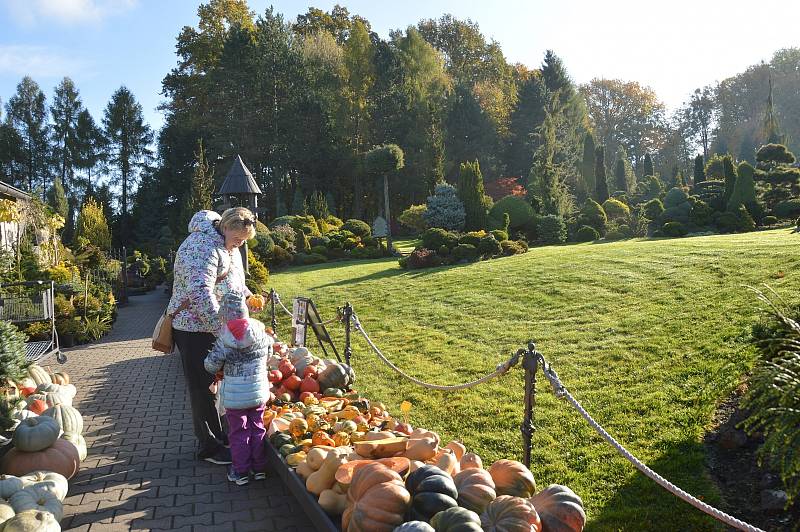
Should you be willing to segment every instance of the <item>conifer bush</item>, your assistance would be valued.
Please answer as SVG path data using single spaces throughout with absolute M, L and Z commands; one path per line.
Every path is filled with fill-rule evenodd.
M 444 183 L 436 186 L 433 196 L 427 198 L 426 210 L 423 216 L 428 226 L 432 228 L 441 228 L 453 231 L 459 231 L 463 229 L 466 215 L 463 203 L 457 196 L 455 188 L 451 185 Z
M 579 228 L 576 234 L 576 241 L 581 242 L 590 242 L 598 240 L 600 236 L 599 232 L 593 227 L 586 225 Z
M 371 236 L 371 230 L 370 226 L 366 222 L 356 219 L 349 219 L 342 225 L 341 229 L 349 231 L 355 235 L 362 238 L 369 237 Z
M 567 238 L 567 230 L 566 225 L 562 217 L 555 215 L 548 215 L 540 218 L 537 228 L 539 242 L 542 244 L 560 244 L 566 242 Z
M 593 228 L 601 235 L 605 233 L 607 222 L 608 221 L 607 216 L 602 206 L 592 199 L 588 199 L 581 210 L 578 219 L 579 224 L 588 226 Z
M 508 228 L 516 229 L 524 227 L 533 221 L 535 217 L 535 212 L 529 203 L 522 197 L 510 195 L 497 201 L 492 207 L 490 211 L 490 216 L 497 220 L 505 219 L 508 215 Z

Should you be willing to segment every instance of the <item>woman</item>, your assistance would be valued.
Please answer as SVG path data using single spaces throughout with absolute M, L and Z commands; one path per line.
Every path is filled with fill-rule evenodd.
M 251 295 L 245 284 L 245 276 L 239 246 L 255 236 L 255 217 L 248 209 L 239 207 L 226 210 L 221 216 L 214 211 L 200 211 L 193 216 L 189 224 L 189 235 L 180 246 L 175 259 L 173 292 L 167 311 L 173 318 L 173 337 L 181 356 L 191 407 L 195 434 L 198 440 L 197 458 L 217 464 L 231 464 L 230 451 L 226 448 L 227 440 L 209 387 L 215 377 L 204 369 L 204 361 L 214 343 L 221 326 L 219 311 L 221 298 L 230 291 Z

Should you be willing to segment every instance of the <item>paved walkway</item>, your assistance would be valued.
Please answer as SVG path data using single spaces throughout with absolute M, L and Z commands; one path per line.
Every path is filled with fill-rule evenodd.
M 68 350 L 68 361 L 63 367 L 70 375 L 79 389 L 74 404 L 83 414 L 88 455 L 79 474 L 71 480 L 62 527 L 66 530 L 203 530 L 245 531 L 250 530 L 308 532 L 314 530 L 297 503 L 277 477 L 239 488 L 226 480 L 226 467 L 195 461 L 195 443 L 179 357 L 175 355 L 162 355 L 150 349 L 149 342 L 157 317 L 166 305 L 166 296 L 160 291 L 131 298 L 129 305 L 121 309 L 112 332 L 99 343 Z

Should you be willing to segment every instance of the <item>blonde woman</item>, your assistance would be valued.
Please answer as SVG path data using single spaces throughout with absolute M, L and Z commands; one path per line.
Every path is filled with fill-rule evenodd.
M 197 458 L 217 464 L 230 464 L 231 460 L 225 433 L 209 387 L 215 377 L 204 369 L 204 361 L 213 345 L 222 325 L 219 315 L 220 301 L 229 292 L 251 295 L 245 284 L 245 276 L 241 255 L 238 249 L 243 243 L 255 236 L 255 216 L 248 209 L 239 207 L 226 210 L 221 216 L 213 211 L 200 211 L 193 216 L 189 224 L 189 235 L 180 246 L 175 259 L 173 292 L 167 311 L 173 318 L 173 337 L 181 357 L 192 413 L 195 434 L 198 440 Z

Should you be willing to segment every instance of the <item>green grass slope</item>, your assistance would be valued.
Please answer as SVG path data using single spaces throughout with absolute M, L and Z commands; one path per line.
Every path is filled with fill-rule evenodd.
M 760 314 L 755 296 L 743 286 L 767 283 L 790 299 L 800 287 L 800 236 L 777 230 L 749 234 L 534 248 L 527 255 L 421 271 L 403 271 L 394 260 L 340 263 L 295 269 L 272 275 L 271 283 L 287 302 L 296 294 L 313 298 L 325 319 L 333 315 L 335 307 L 350 300 L 369 334 L 394 363 L 419 379 L 442 384 L 464 382 L 488 372 L 532 338 L 571 392 L 610 433 L 663 476 L 712 504 L 725 505 L 705 473 L 703 439 L 717 402 L 726 396 L 753 364 L 754 352 L 746 345 L 748 328 Z M 653 484 L 603 442 L 566 402 L 555 399 L 540 374 L 536 410 L 532 469 L 539 485 L 559 483 L 571 486 L 584 500 L 589 518 L 588 530 L 654 530 L 658 529 L 715 530 L 716 523 Z M 517 368 L 504 377 L 473 389 L 452 393 L 428 391 L 400 378 L 371 354 L 362 338 L 355 338 L 353 363 L 359 390 L 398 413 L 401 400 L 412 401 L 411 424 L 437 430 L 445 440 L 460 439 L 488 463 L 502 457 L 521 459 L 520 425 L 523 407 L 523 371 Z M 290 322 L 283 316 L 278 329 L 286 338 Z M 334 338 L 343 338 L 341 325 L 330 326 Z

